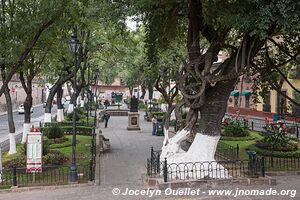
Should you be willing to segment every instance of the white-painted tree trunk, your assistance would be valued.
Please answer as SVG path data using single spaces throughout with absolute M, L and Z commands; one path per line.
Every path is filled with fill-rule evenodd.
M 220 136 L 210 136 L 199 133 L 196 134 L 195 138 L 188 151 L 184 151 L 180 146 L 181 142 L 186 139 L 189 132 L 183 129 L 184 130 L 179 131 L 175 136 L 171 138 L 166 142 L 162 148 L 161 159 L 167 158 L 167 162 L 169 165 L 169 170 L 174 171 L 172 178 L 187 179 L 190 177 L 205 178 L 203 177 L 218 178 L 229 178 L 228 172 L 222 165 L 218 164 L 214 158 L 217 146 Z M 190 172 L 186 172 L 187 167 Z M 179 164 L 184 163 L 186 164 Z
M 84 107 L 85 102 L 84 99 L 81 99 L 80 102 L 80 107 Z
M 8 153 L 9 155 L 14 154 L 18 151 L 16 151 L 16 146 L 15 133 L 9 133 L 9 137 L 10 145 L 9 152 Z
M 169 134 L 168 136 L 169 130 L 164 127 L 164 137 L 163 146 L 164 146 L 168 143 L 169 139 Z
M 63 109 L 57 109 L 57 122 L 61 122 L 65 119 L 62 118 L 64 118 L 63 113 Z
M 27 135 L 30 131 L 31 125 L 30 123 L 24 123 L 23 126 L 23 130 L 22 139 L 21 143 L 24 144 L 25 143 L 27 139 Z
M 70 103 L 68 107 L 67 113 L 69 114 L 73 112 L 74 108 L 74 105 Z
M 65 120 L 64 115 L 64 109 L 62 109 L 62 111 L 61 118 L 63 122 Z
M 52 118 L 51 120 L 52 116 L 51 113 L 45 113 L 44 116 L 44 123 L 51 123 L 51 122 Z

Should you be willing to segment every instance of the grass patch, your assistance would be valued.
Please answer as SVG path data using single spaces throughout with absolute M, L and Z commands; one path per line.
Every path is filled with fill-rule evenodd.
M 88 164 L 90 157 L 90 148 L 92 137 L 93 136 L 89 136 L 77 135 L 76 138 L 76 160 L 78 164 Z M 69 162 L 71 162 L 72 154 L 72 135 L 67 135 L 65 136 L 68 140 L 66 142 L 58 144 L 51 144 L 50 146 L 50 150 L 56 150 L 62 152 L 65 156 L 69 158 Z M 10 161 L 22 156 L 22 152 L 24 152 L 23 147 L 24 149 L 24 144 L 17 144 L 17 153 L 15 154 L 9 155 L 8 152 L 3 153 L 2 161 L 3 163 L 4 164 Z
M 71 141 L 68 137 L 68 140 L 63 143 L 57 144 L 52 144 L 50 145 L 50 149 L 54 149 L 63 148 L 67 147 L 72 146 L 72 139 Z
M 263 137 L 260 133 L 255 131 L 251 131 L 249 137 L 254 138 L 256 139 L 248 140 L 237 140 L 237 136 L 236 138 L 235 136 L 236 140 L 222 140 L 221 138 L 220 142 L 223 143 L 230 145 L 234 147 L 238 146 L 237 145 L 238 143 L 239 147 L 239 156 L 241 160 L 247 160 L 248 158 L 247 150 L 249 150 L 249 146 L 254 145 L 256 142 L 256 140 L 259 140 L 263 138 Z
M 17 143 L 16 148 L 17 153 L 15 154 L 13 154 L 9 155 L 8 152 L 3 153 L 2 160 L 3 164 L 15 159 L 20 156 L 21 156 L 22 152 L 23 152 L 24 146 L 23 144 L 18 144 Z
M 76 138 L 76 162 L 79 164 L 87 164 L 89 163 L 90 155 L 90 148 L 92 138 L 91 136 L 87 136 L 77 135 Z M 71 146 L 67 146 L 58 148 L 55 149 L 65 154 L 68 158 L 69 156 L 70 160 L 69 162 L 71 162 L 72 153 L 72 135 L 67 135 L 68 141 L 59 145 L 62 145 L 60 146 L 67 145 L 71 142 Z
M 238 143 L 239 147 L 239 155 L 241 160 L 245 160 L 249 159 L 247 152 L 248 150 L 252 150 L 257 152 L 258 155 L 270 156 L 272 155 L 272 151 L 264 149 L 259 148 L 255 145 L 258 140 L 262 140 L 264 138 L 261 134 L 260 132 L 252 131 L 251 131 L 249 137 L 254 138 L 256 139 L 248 140 L 243 140 L 245 139 L 239 140 L 239 138 L 238 137 L 230 138 L 222 139 L 223 137 L 222 135 L 220 142 L 226 144 L 236 147 Z M 281 152 L 283 151 L 274 151 L 273 155 L 274 157 L 289 158 L 293 157 L 298 158 L 300 158 L 300 149 L 296 150 L 298 151 Z M 298 146 L 300 145 L 298 142 Z M 231 139 L 233 140 L 228 140 Z

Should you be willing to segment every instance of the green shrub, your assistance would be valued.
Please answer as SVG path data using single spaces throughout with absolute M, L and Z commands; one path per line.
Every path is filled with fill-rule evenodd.
M 233 121 L 232 121 L 228 123 L 228 124 L 224 129 L 223 135 L 225 136 L 232 137 L 245 137 L 249 136 L 249 133 L 248 126 L 246 126 L 242 123 L 238 121 L 237 122 Z
M 223 135 L 220 139 L 220 140 L 231 141 L 245 141 L 254 140 L 258 138 L 250 136 L 242 137 L 233 137 L 225 136 Z
M 73 113 L 69 113 L 67 114 L 65 119 L 67 120 L 65 121 L 72 121 L 73 119 Z M 79 121 L 81 116 L 76 112 L 75 117 L 76 121 Z
M 158 119 L 163 119 L 166 113 L 164 112 L 152 112 L 152 116 L 153 116 Z
M 63 133 L 64 134 L 62 129 L 57 124 L 53 124 L 55 125 L 50 126 L 47 131 L 47 138 L 50 139 L 54 139 L 63 137 Z
M 17 167 L 25 167 L 26 165 L 26 159 L 27 161 L 26 157 L 26 153 L 25 155 L 21 155 L 17 157 L 16 156 L 15 163 Z
M 266 126 L 265 128 L 266 132 L 262 143 L 266 143 L 265 145 L 261 145 L 261 147 L 271 148 L 275 149 L 293 149 L 293 146 L 290 145 L 293 143 L 290 138 L 286 136 L 286 135 L 282 130 L 282 129 L 278 127 Z M 267 146 L 269 147 L 266 147 Z
M 146 110 L 147 105 L 142 101 L 139 101 L 139 106 L 138 104 L 139 108 L 139 109 L 144 110 Z
M 271 156 L 283 158 L 300 158 L 300 150 L 294 151 L 285 151 L 287 152 L 281 151 L 274 151 L 263 149 L 258 147 L 254 144 L 248 147 L 249 150 L 255 150 L 258 155 L 267 156 Z
M 43 138 L 42 145 L 43 151 L 42 149 L 43 153 L 42 151 L 43 155 L 42 153 L 43 156 L 48 154 L 50 149 L 50 144 L 48 138 L 44 137 Z
M 65 137 L 60 137 L 62 138 L 49 139 L 50 146 L 52 144 L 60 144 L 65 142 L 69 139 Z
M 43 157 L 43 164 L 46 165 L 61 165 L 69 159 L 61 152 L 57 150 L 50 150 L 48 154 L 44 156 Z
M 92 135 L 93 131 L 93 127 L 87 126 L 76 126 L 76 134 L 81 135 L 88 135 L 88 136 Z M 64 132 L 62 133 L 69 135 L 67 134 L 72 134 L 73 127 L 71 126 L 60 126 L 60 129 Z M 44 130 L 42 131 L 46 133 L 48 132 L 50 128 L 48 127 L 41 129 Z
M 65 139 L 67 140 L 63 143 L 57 144 L 51 144 L 50 147 L 52 149 L 63 148 L 67 147 L 72 146 L 72 140 L 68 140 L 68 138 Z
M 285 152 L 288 151 L 296 151 L 298 148 L 298 144 L 296 143 L 289 143 L 283 146 L 279 145 L 277 146 L 273 146 L 269 143 L 263 140 L 262 141 L 258 141 L 255 145 L 259 148 L 266 149 L 266 150 L 281 151 Z

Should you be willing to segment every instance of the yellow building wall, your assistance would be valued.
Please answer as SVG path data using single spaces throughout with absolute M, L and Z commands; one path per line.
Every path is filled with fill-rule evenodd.
M 276 112 L 276 108 L 277 98 L 277 92 L 274 90 L 272 90 L 271 93 L 270 101 L 271 107 L 271 112 L 274 113 Z
M 277 97 L 277 92 L 275 90 L 271 90 L 270 102 L 271 106 L 271 112 L 276 113 Z M 282 90 L 285 91 L 287 91 L 287 95 L 292 98 L 294 98 L 294 89 L 286 82 L 284 82 L 282 86 Z M 300 79 L 288 79 L 295 88 L 300 90 Z M 256 109 L 259 111 L 263 111 L 263 99 L 262 97 L 258 97 L 258 98 L 261 103 L 256 104 Z M 288 102 L 288 108 L 289 106 L 289 100 Z
M 270 99 L 271 108 L 271 112 L 275 113 L 277 110 L 276 111 L 277 99 L 277 93 L 274 89 L 273 91 L 272 89 Z M 294 98 L 294 91 L 287 82 L 284 82 L 282 87 L 282 91 L 287 91 L 287 95 L 292 98 Z M 289 79 L 290 82 L 295 88 L 300 90 L 300 79 Z M 261 97 L 259 97 L 260 103 L 257 104 L 256 107 L 258 111 L 263 111 L 263 98 Z M 289 104 L 288 102 L 288 106 L 289 108 Z
M 258 99 L 260 103 L 258 103 L 256 104 L 256 108 L 258 111 L 262 111 L 263 109 L 263 99 L 260 95 L 258 98 Z

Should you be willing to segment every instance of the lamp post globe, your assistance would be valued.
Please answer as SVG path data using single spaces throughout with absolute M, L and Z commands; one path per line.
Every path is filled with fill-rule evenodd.
M 72 122 L 73 120 L 72 127 L 72 163 L 70 167 L 70 182 L 73 183 L 77 182 L 78 178 L 76 160 L 76 98 L 76 94 L 77 90 L 76 85 L 77 85 L 76 76 L 78 65 L 77 56 L 81 45 L 78 39 L 77 40 L 76 28 L 74 27 L 72 35 L 68 45 L 73 55 L 74 63 L 74 67 L 73 90 L 73 107 L 74 105 L 73 113 Z
M 70 50 L 73 54 L 73 55 L 78 53 L 81 45 L 78 39 L 77 40 L 77 36 L 76 31 L 73 31 L 71 38 L 68 44 Z

